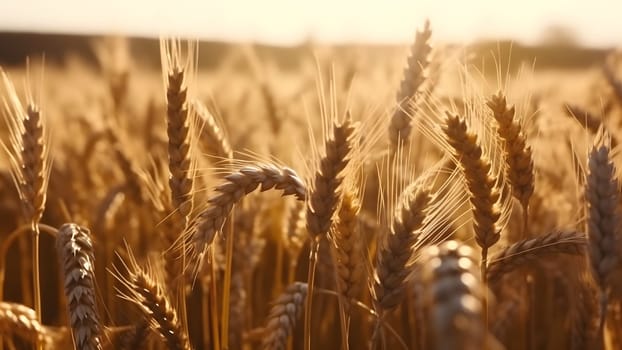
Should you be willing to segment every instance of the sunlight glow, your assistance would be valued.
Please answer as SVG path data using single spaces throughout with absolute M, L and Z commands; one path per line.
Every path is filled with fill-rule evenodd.
M 0 30 L 84 33 L 124 33 L 145 36 L 156 36 L 162 33 L 174 33 L 215 40 L 258 41 L 282 44 L 294 44 L 309 38 L 332 42 L 408 42 L 416 28 L 421 26 L 425 18 L 431 19 L 436 38 L 451 41 L 473 41 L 479 39 L 501 39 L 510 38 L 529 43 L 537 42 L 549 25 L 559 25 L 572 29 L 580 43 L 592 46 L 619 45 L 622 40 L 622 28 L 619 24 L 619 14 L 622 9 L 622 2 L 613 0 L 580 1 L 576 0 L 524 0 L 520 1 L 488 0 L 376 0 L 366 1 L 344 0 L 337 1 L 267 0 L 258 1 L 230 0 L 217 1 L 211 0 L 182 1 L 138 0 L 80 1 L 76 0 L 32 0 L 10 1 L 0 1 Z

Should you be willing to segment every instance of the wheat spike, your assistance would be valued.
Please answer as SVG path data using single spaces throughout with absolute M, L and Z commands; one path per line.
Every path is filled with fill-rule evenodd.
M 392 309 L 400 303 L 403 297 L 404 287 L 404 282 L 411 270 L 406 266 L 413 254 L 415 245 L 422 229 L 432 197 L 428 189 L 415 184 L 406 188 L 401 197 L 400 203 L 395 211 L 390 229 L 384 236 L 378 248 L 372 286 L 373 290 L 372 294 L 375 308 L 380 311 Z
M 521 204 L 525 213 L 527 212 L 529 200 L 534 190 L 534 168 L 531 148 L 526 143 L 526 138 L 521 130 L 521 126 L 515 116 L 515 110 L 514 106 L 508 107 L 505 97 L 500 90 L 496 95 L 493 95 L 487 103 L 488 107 L 492 110 L 493 116 L 497 122 L 497 131 L 504 144 L 504 155 L 506 166 L 507 177 L 512 188 L 513 195 Z
M 94 267 L 94 252 L 89 230 L 71 223 L 62 225 L 59 229 L 57 240 L 57 251 L 63 276 L 65 291 L 72 330 L 75 344 L 78 349 L 102 349 L 101 341 L 102 331 L 96 304 L 96 299 Z
M 606 317 L 611 275 L 618 264 L 619 260 L 616 244 L 618 239 L 618 229 L 620 218 L 617 207 L 619 202 L 619 183 L 616 176 L 614 164 L 610 161 L 610 150 L 605 130 L 601 129 L 599 135 L 600 139 L 592 148 L 588 157 L 588 170 L 585 188 L 585 193 L 587 216 L 587 232 L 589 244 L 589 257 L 594 277 L 601 291 L 601 303 L 600 307 L 601 317 L 600 327 L 601 331 Z
M 119 282 L 123 285 L 125 290 L 118 290 L 120 297 L 134 304 L 139 308 L 143 315 L 144 319 L 155 333 L 159 335 L 169 349 L 174 350 L 187 350 L 191 349 L 190 343 L 187 336 L 177 315 L 177 312 L 166 293 L 162 284 L 149 263 L 143 269 L 135 259 L 132 254 L 129 254 L 129 260 L 125 268 L 128 276 L 124 276 L 119 269 L 115 269 L 115 276 Z
M 455 241 L 449 241 L 437 246 L 425 247 L 417 264 L 418 268 L 417 277 L 424 286 L 421 302 L 428 322 L 428 334 L 426 338 L 429 342 L 427 349 L 453 349 L 476 350 L 495 347 L 485 347 L 487 335 L 483 315 L 485 311 L 483 300 L 485 288 L 477 277 L 477 267 L 472 249 Z
M 389 129 L 389 133 L 390 147 L 393 153 L 396 151 L 400 143 L 405 143 L 409 138 L 411 131 L 411 118 L 408 110 L 416 101 L 421 87 L 426 79 L 425 72 L 430 62 L 429 57 L 432 49 L 429 42 L 432 32 L 430 26 L 430 22 L 426 20 L 423 30 L 417 32 L 415 40 L 410 50 L 410 55 L 407 60 L 407 64 L 403 72 L 403 77 L 400 83 L 400 87 L 396 97 L 397 106 L 391 118 Z
M 337 285 L 339 292 L 349 300 L 355 299 L 358 295 L 365 271 L 365 261 L 364 240 L 360 232 L 360 228 L 358 224 L 358 214 L 360 210 L 360 204 L 354 191 L 348 190 L 344 194 L 341 206 L 339 210 L 333 236 L 334 250 L 336 259 L 337 273 Z
M 306 196 L 306 189 L 303 182 L 293 170 L 289 168 L 266 163 L 255 163 L 243 167 L 225 176 L 225 182 L 215 188 L 216 194 L 209 198 L 207 209 L 201 213 L 188 234 L 188 238 L 191 244 L 190 249 L 196 254 L 200 262 L 207 248 L 213 241 L 216 233 L 221 230 L 227 217 L 235 204 L 239 202 L 244 196 L 252 192 L 259 187 L 261 192 L 274 188 L 283 191 L 283 195 L 293 195 L 299 200 L 304 200 Z
M 300 282 L 294 282 L 281 294 L 271 307 L 265 328 L 265 336 L 261 346 L 265 350 L 285 350 L 287 345 L 287 340 L 294 328 L 304 308 L 307 295 L 307 284 Z
M 306 216 L 307 231 L 313 239 L 323 235 L 327 234 L 333 222 L 333 218 L 339 204 L 341 196 L 341 187 L 345 174 L 345 170 L 351 158 L 354 145 L 354 140 L 356 132 L 356 126 L 348 115 L 342 123 L 333 125 L 332 136 L 325 141 L 325 156 L 321 158 L 319 166 L 314 175 L 313 181 L 309 188 Z
M 547 256 L 557 256 L 560 254 L 577 255 L 581 255 L 585 253 L 586 239 L 584 233 L 574 231 L 568 232 L 560 231 L 538 236 L 532 239 L 524 240 L 515 243 L 499 251 L 491 260 L 487 271 L 489 284 L 494 287 L 501 279 L 505 275 L 527 264 L 532 261 L 538 261 Z
M 0 302 L 0 334 L 7 335 L 16 334 L 24 339 L 35 342 L 40 339 L 45 344 L 53 344 L 54 340 L 60 336 L 60 335 L 49 329 L 36 320 L 36 314 L 34 310 L 23 305 L 9 302 Z
M 173 204 L 183 217 L 188 217 L 192 208 L 191 196 L 193 185 L 193 175 L 191 171 L 192 162 L 191 155 L 191 139 L 193 127 L 193 121 L 188 109 L 187 92 L 187 86 L 188 64 L 184 65 L 181 63 L 179 42 L 175 41 L 168 42 L 162 39 L 161 44 L 163 72 L 166 76 L 167 125 L 169 168 L 170 175 L 169 184 Z
M 482 149 L 478 143 L 477 135 L 469 131 L 465 122 L 458 115 L 454 116 L 447 112 L 446 124 L 442 127 L 447 139 L 453 150 L 453 155 L 459 161 L 470 195 L 474 224 L 475 240 L 482 250 L 482 279 L 486 278 L 487 253 L 489 248 L 500 239 L 500 230 L 497 223 L 501 215 L 498 205 L 500 194 L 495 184 L 495 179 L 490 175 L 491 164 L 489 160 L 483 156 Z

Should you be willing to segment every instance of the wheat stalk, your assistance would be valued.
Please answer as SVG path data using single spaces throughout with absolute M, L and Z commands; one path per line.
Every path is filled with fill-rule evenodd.
M 339 291 L 346 299 L 346 312 L 348 312 L 350 300 L 354 300 L 358 295 L 365 271 L 365 261 L 364 240 L 360 232 L 360 228 L 358 224 L 358 214 L 360 210 L 360 205 L 355 191 L 347 190 L 344 194 L 341 206 L 338 213 L 337 220 L 332 238 L 336 260 L 337 276 L 337 286 Z

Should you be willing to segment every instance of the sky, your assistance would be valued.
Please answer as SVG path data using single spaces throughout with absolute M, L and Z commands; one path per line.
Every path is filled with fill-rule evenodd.
M 128 34 L 144 36 L 157 36 L 161 34 L 174 34 L 215 40 L 256 41 L 286 45 L 295 44 L 309 38 L 329 42 L 372 42 L 402 43 L 411 41 L 416 28 L 421 27 L 426 18 L 431 20 L 434 38 L 442 41 L 469 42 L 479 39 L 512 39 L 526 43 L 537 43 L 547 28 L 553 25 L 570 28 L 582 44 L 590 46 L 622 46 L 622 0 L 388 0 L 141 0 L 0 0 L 0 31 L 22 31 L 100 34 Z

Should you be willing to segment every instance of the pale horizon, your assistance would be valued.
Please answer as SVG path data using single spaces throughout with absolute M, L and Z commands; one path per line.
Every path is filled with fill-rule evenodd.
M 622 46 L 622 27 L 619 23 L 622 4 L 611 0 L 573 1 L 554 0 L 550 1 L 525 0 L 520 2 L 511 1 L 478 0 L 466 1 L 444 0 L 405 1 L 401 0 L 369 1 L 346 0 L 333 2 L 328 0 L 308 1 L 269 0 L 255 2 L 238 0 L 228 1 L 131 1 L 115 0 L 95 3 L 73 0 L 23 0 L 19 2 L 0 2 L 0 31 L 56 32 L 82 34 L 122 34 L 153 37 L 162 34 L 175 34 L 209 40 L 230 41 L 252 41 L 284 45 L 298 44 L 310 38 L 323 42 L 336 43 L 354 42 L 363 43 L 402 43 L 411 41 L 415 30 L 421 27 L 427 18 L 431 21 L 435 40 L 450 42 L 471 42 L 484 39 L 497 40 L 509 39 L 528 44 L 539 43 L 545 30 L 552 26 L 569 28 L 580 45 L 603 47 Z

